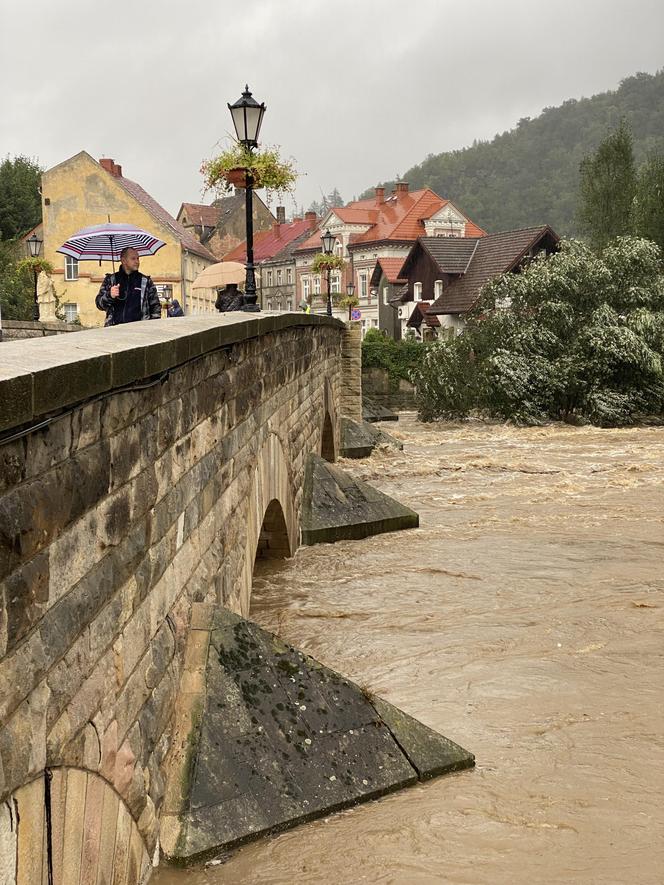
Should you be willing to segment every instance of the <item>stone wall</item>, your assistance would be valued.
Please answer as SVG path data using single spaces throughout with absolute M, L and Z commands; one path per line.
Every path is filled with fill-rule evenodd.
M 78 324 L 68 323 L 57 321 L 21 321 L 4 319 L 0 324 L 0 341 L 6 342 L 20 339 L 45 337 L 70 332 L 80 331 L 82 327 Z
M 340 410 L 342 324 L 323 317 L 294 314 L 251 318 L 235 315 L 170 320 L 82 332 L 76 337 L 3 344 L 0 355 L 0 511 L 0 795 L 6 828 L 18 790 L 60 766 L 80 770 L 101 779 L 128 809 L 150 858 L 156 857 L 164 786 L 163 764 L 172 743 L 172 716 L 180 685 L 192 603 L 217 601 L 244 615 L 248 611 L 253 565 L 267 509 L 285 526 L 288 553 L 297 548 L 305 456 L 321 450 L 323 430 L 333 419 L 336 440 Z M 16 839 L 0 838 L 0 870 L 15 863 Z

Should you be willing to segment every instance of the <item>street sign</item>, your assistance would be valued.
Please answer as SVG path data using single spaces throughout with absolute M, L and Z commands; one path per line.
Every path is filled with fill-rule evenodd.
M 360 310 L 356 308 L 353 308 L 351 312 L 351 320 L 360 320 L 362 315 Z

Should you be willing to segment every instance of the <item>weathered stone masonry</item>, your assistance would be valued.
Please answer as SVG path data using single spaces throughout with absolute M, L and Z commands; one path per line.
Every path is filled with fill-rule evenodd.
M 322 449 L 324 427 L 337 451 L 344 327 L 339 322 L 316 316 L 264 316 L 240 319 L 223 316 L 163 321 L 4 345 L 0 354 L 0 431 L 4 436 L 53 416 L 52 422 L 0 447 L 0 804 L 0 874 L 3 861 L 26 852 L 25 836 L 16 840 L 16 812 L 23 801 L 27 818 L 43 804 L 45 769 L 53 772 L 50 788 L 52 863 L 69 857 L 68 883 L 87 865 L 104 863 L 122 882 L 146 874 L 158 843 L 158 815 L 164 792 L 163 764 L 170 748 L 172 716 L 179 687 L 192 603 L 216 601 L 247 614 L 253 563 L 267 507 L 284 523 L 290 552 L 297 546 L 305 457 Z M 98 813 L 114 840 L 82 825 Z

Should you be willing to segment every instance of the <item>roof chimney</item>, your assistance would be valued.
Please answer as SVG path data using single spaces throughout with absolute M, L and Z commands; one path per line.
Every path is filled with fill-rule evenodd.
M 385 189 L 384 186 L 377 186 L 375 189 L 376 204 L 379 205 L 383 204 L 384 202 Z
M 304 218 L 308 224 L 308 228 L 311 229 L 315 228 L 318 222 L 318 218 L 316 212 L 312 211 L 306 211 Z
M 99 160 L 100 165 L 110 174 L 115 177 L 122 177 L 122 171 L 121 166 L 117 165 L 113 159 L 107 158 L 103 158 Z
M 409 187 L 408 182 L 400 181 L 396 183 L 395 188 L 395 192 L 397 196 L 397 200 L 403 198 L 408 192 Z
M 278 219 L 273 221 L 272 226 L 272 231 L 274 235 L 279 236 L 280 234 L 280 222 Z
M 286 220 L 285 207 L 283 206 L 276 206 L 276 219 L 279 224 L 285 224 Z

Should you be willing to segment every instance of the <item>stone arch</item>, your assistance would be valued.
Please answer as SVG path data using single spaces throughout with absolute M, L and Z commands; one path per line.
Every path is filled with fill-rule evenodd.
M 45 770 L 35 779 L 17 789 L 0 807 L 0 864 L 3 869 L 14 869 L 16 885 L 38 885 L 51 881 L 56 885 L 76 885 L 88 881 L 110 882 L 127 885 L 146 882 L 151 870 L 150 858 L 136 823 L 124 801 L 105 779 L 90 771 L 73 767 L 59 767 Z
M 337 430 L 338 426 L 334 404 L 334 399 L 329 378 L 325 378 L 323 398 L 323 411 L 322 416 L 320 454 L 326 461 L 333 462 L 336 460 L 338 449 L 337 441 L 338 437 Z
M 231 606 L 246 617 L 249 611 L 254 565 L 266 519 L 278 542 L 280 555 L 290 557 L 297 547 L 298 527 L 290 465 L 279 437 L 272 430 L 259 452 L 253 473 L 252 484 L 249 496 L 246 524 L 247 533 L 244 559 L 239 589 L 239 598 L 230 600 Z

